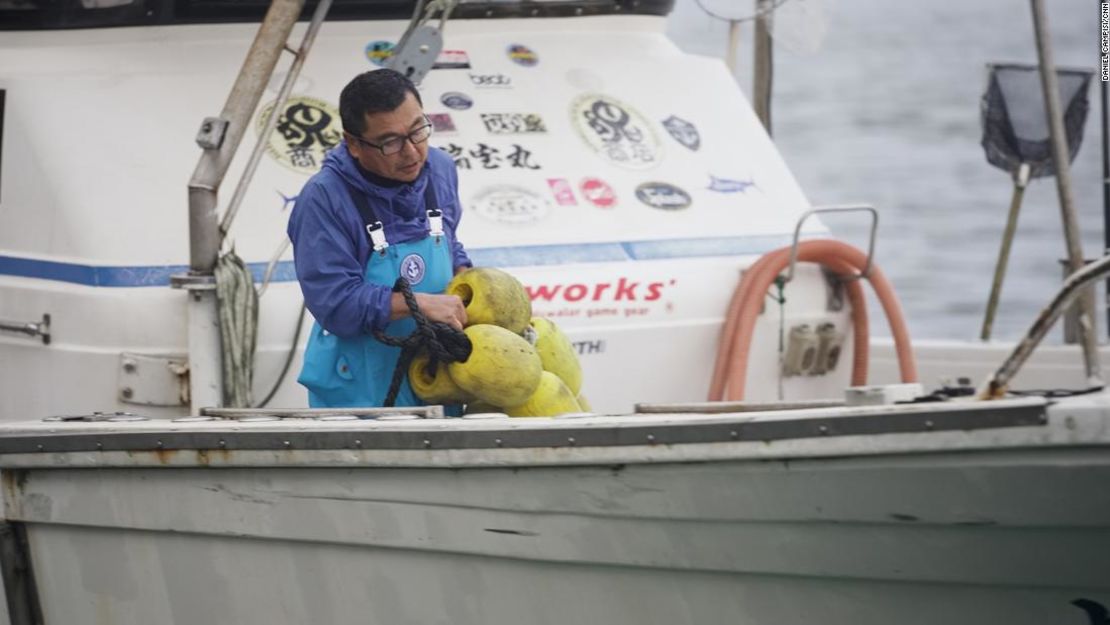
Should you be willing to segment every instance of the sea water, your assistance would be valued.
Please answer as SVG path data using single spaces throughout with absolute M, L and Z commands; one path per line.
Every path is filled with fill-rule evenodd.
M 988 164 L 981 148 L 980 106 L 988 62 L 1037 62 L 1030 2 L 1009 0 L 931 0 L 927 2 L 893 2 L 882 0 L 804 0 L 787 0 L 774 49 L 772 135 L 813 205 L 868 202 L 881 211 L 877 261 L 897 289 L 914 338 L 975 338 L 979 335 L 1012 191 L 1010 175 Z M 1043 178 L 1033 181 L 1025 195 L 993 334 L 994 338 L 1020 337 L 1063 280 L 1059 261 L 1066 253 L 1055 178 Z M 1045 0 L 1056 65 L 1096 69 L 1089 93 L 1091 105 L 1082 146 L 1070 170 L 1085 256 L 1100 257 L 1103 250 L 1099 83 L 1099 4 L 1092 0 Z M 724 58 L 729 25 L 706 15 L 694 0 L 679 0 L 668 22 L 668 34 L 686 51 Z M 839 216 L 824 220 L 834 233 L 865 249 L 866 227 L 861 216 Z M 736 76 L 746 94 L 751 92 L 752 28 L 746 24 L 741 30 Z M 753 0 L 701 0 L 706 8 L 731 18 L 751 15 Z M 1108 334 L 1102 288 L 1097 295 L 1099 337 Z M 827 16 L 824 20 L 797 19 L 801 8 Z M 878 319 L 871 324 L 877 333 L 889 332 Z M 1057 328 L 1049 337 L 1058 343 L 1063 333 Z

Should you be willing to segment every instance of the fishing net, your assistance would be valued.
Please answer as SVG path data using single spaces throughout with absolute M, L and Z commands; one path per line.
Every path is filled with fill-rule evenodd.
M 982 145 L 989 163 L 1014 175 L 1021 163 L 1029 164 L 1031 177 L 1053 176 L 1056 171 L 1052 157 L 1049 126 L 1045 110 L 1039 67 L 1035 65 L 990 64 L 987 88 L 981 102 L 981 118 L 983 130 Z M 1056 69 L 1070 164 L 1079 150 L 1089 106 L 1087 92 L 1093 71 L 1078 69 Z

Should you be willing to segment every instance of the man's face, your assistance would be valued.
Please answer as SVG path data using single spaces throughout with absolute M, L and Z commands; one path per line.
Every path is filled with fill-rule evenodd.
M 349 139 L 347 145 L 350 153 L 364 169 L 383 177 L 404 182 L 411 182 L 418 177 L 427 159 L 428 144 L 427 139 L 416 144 L 404 138 L 400 152 L 386 155 L 379 149 L 361 141 Z M 406 93 L 406 97 L 400 105 L 393 111 L 365 114 L 366 127 L 360 138 L 367 142 L 378 145 L 407 136 L 428 123 L 421 107 L 412 93 Z

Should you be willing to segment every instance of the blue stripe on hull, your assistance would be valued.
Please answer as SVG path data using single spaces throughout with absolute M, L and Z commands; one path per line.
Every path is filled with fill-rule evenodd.
M 602 263 L 721 256 L 756 255 L 790 244 L 790 235 L 760 235 L 753 236 L 578 244 L 570 245 L 545 245 L 491 248 L 476 248 L 468 252 L 476 266 L 507 267 L 545 266 L 578 263 Z M 156 287 L 169 285 L 171 275 L 187 272 L 187 265 L 136 266 L 98 266 L 0 255 L 0 275 L 49 280 L 98 287 Z M 272 282 L 288 282 L 297 280 L 292 260 L 277 263 Z M 261 281 L 267 266 L 265 262 L 248 263 L 256 281 Z

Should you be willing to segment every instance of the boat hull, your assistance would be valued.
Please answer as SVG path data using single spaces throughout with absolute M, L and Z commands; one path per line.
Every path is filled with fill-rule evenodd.
M 43 611 L 49 623 L 111 622 L 362 623 L 760 623 L 1094 623 L 1076 600 L 1110 607 L 1110 496 L 1110 465 L 1101 406 L 1051 409 L 1042 424 L 1028 401 L 1011 413 L 997 410 L 963 431 L 941 411 L 887 411 L 892 430 L 909 427 L 899 414 L 926 419 L 940 431 L 749 441 L 598 447 L 513 447 L 513 431 L 448 421 L 426 429 L 429 437 L 455 435 L 453 449 L 377 450 L 327 456 L 311 451 L 200 452 L 196 450 L 42 454 L 42 467 L 10 455 L 3 476 L 7 519 L 25 527 Z M 770 415 L 740 422 L 734 414 L 655 430 L 661 439 L 696 438 L 720 424 L 789 430 L 791 417 Z M 535 437 L 570 432 L 584 442 L 605 433 L 551 421 L 530 426 Z M 635 437 L 651 417 L 627 417 L 620 436 Z M 504 437 L 500 452 L 473 448 L 468 439 Z M 303 466 L 297 454 L 318 454 L 317 462 Z M 164 432 L 167 448 L 183 433 Z

